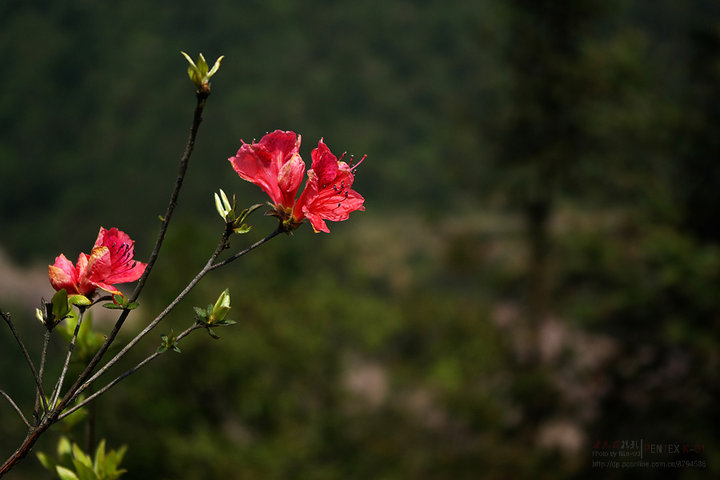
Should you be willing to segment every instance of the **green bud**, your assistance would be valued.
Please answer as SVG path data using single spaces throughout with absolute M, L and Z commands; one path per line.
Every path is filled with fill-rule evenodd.
M 221 294 L 215 304 L 212 310 L 212 314 L 208 323 L 212 324 L 224 321 L 230 309 L 230 299 L 229 290 L 225 289 Z
M 181 351 L 177 344 L 176 337 L 171 329 L 170 334 L 162 334 L 161 337 L 162 342 L 161 343 L 157 350 L 158 353 L 163 353 L 168 350 L 172 350 L 177 353 L 181 353 Z
M 231 222 L 235 220 L 234 206 L 235 200 L 233 196 L 233 204 L 231 205 L 229 200 L 224 191 L 221 189 L 219 189 L 220 195 L 217 193 L 214 194 L 215 204 L 217 210 L 219 214 L 226 222 Z
M 73 295 L 68 298 L 68 303 L 73 305 L 80 306 L 87 306 L 91 305 L 91 301 L 86 297 L 84 295 L 76 294 L 77 295 Z
M 207 91 L 209 94 L 209 79 L 219 70 L 221 61 L 225 56 L 221 56 L 217 59 L 212 68 L 209 69 L 208 65 L 202 53 L 200 53 L 196 62 L 194 62 L 188 54 L 184 52 L 180 53 L 185 57 L 189 64 L 188 71 L 188 75 L 199 91 Z

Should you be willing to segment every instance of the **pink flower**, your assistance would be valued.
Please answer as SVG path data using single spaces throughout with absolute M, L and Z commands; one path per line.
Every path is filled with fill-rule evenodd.
M 259 143 L 243 144 L 236 155 L 228 159 L 240 177 L 257 185 L 270 196 L 275 208 L 274 215 L 278 217 L 286 231 L 291 231 L 297 228 L 305 219 L 309 220 L 315 232 L 330 232 L 324 220 L 337 221 L 347 220 L 351 211 L 363 210 L 364 198 L 351 188 L 354 180 L 354 172 L 359 164 L 352 166 L 333 155 L 322 139 L 312 153 L 312 169 L 308 171 L 308 179 L 306 185 L 297 202 L 295 198 L 305 171 L 305 165 L 299 154 L 300 137 L 293 132 L 285 132 L 277 130 L 264 136 Z
M 99 288 L 114 294 L 121 294 L 114 286 L 115 284 L 131 282 L 141 277 L 147 265 L 133 260 L 134 252 L 134 243 L 127 234 L 115 228 L 108 230 L 101 227 L 96 241 L 90 255 L 81 252 L 75 266 L 62 254 L 56 258 L 54 265 L 49 265 L 49 276 L 51 284 L 55 290 L 65 289 L 69 295 L 78 294 L 89 295 Z
M 270 196 L 278 214 L 282 218 L 288 216 L 292 209 L 297 191 L 301 183 L 305 169 L 305 165 L 298 152 L 301 139 L 295 132 L 277 130 L 264 136 L 260 142 L 249 144 L 243 143 L 235 156 L 228 159 L 240 177 L 257 185 Z
M 364 211 L 364 198 L 351 188 L 354 181 L 354 172 L 365 157 L 352 167 L 342 160 L 343 156 L 338 160 L 321 138 L 317 148 L 312 151 L 312 167 L 308 172 L 308 180 L 304 189 L 293 210 L 293 218 L 295 222 L 302 222 L 305 218 L 309 220 L 315 232 L 330 232 L 324 220 L 335 221 L 343 221 L 349 218 L 349 213 L 357 210 Z

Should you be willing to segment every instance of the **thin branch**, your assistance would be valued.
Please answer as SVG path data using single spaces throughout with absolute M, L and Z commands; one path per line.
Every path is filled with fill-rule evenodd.
M 43 380 L 45 363 L 47 355 L 47 349 L 49 344 L 50 336 L 50 330 L 46 329 L 45 331 L 39 371 L 39 381 L 41 385 Z M 36 396 L 34 408 L 36 412 L 40 404 L 41 398 L 43 399 L 44 412 L 47 412 L 47 405 L 45 400 L 44 393 L 40 388 L 36 388 Z
M 193 151 L 197 134 L 202 118 L 202 114 L 209 92 L 197 92 L 196 97 L 197 103 L 194 111 L 193 120 L 184 152 L 179 163 L 177 179 L 168 204 L 155 245 L 144 272 L 129 299 L 129 303 L 137 300 L 156 261 L 166 233 L 168 226 L 176 205 L 191 155 Z M 114 340 L 131 310 L 123 310 L 105 341 L 62 399 L 61 404 L 63 406 L 71 402 L 79 392 L 88 387 L 86 381 L 100 361 Z
M 207 273 L 221 267 L 259 247 L 283 231 L 279 226 L 275 231 L 224 261 L 218 263 L 214 263 L 217 258 L 225 248 L 230 231 L 226 229 L 218 245 L 210 258 L 201 270 L 172 302 L 149 324 L 119 352 L 103 366 L 78 389 L 77 393 L 80 393 L 101 376 L 113 365 L 119 360 L 135 345 L 146 335 L 159 324 Z
M 102 367 L 79 388 L 77 393 L 80 393 L 101 376 L 122 357 L 163 319 L 171 312 L 174 308 L 211 269 L 211 265 L 220 254 L 227 247 L 227 240 L 232 231 L 226 228 L 216 248 L 204 267 L 165 309 L 149 324 L 119 352 Z
M 89 396 L 81 402 L 69 409 L 63 412 L 58 418 L 59 421 L 70 415 L 79 409 L 82 408 L 113 387 L 121 381 L 164 353 L 156 351 L 150 355 L 133 367 L 123 373 L 106 385 Z M 202 325 L 194 324 L 176 337 L 175 341 L 177 342 L 194 330 L 201 328 Z
M 260 246 L 279 234 L 283 232 L 283 228 L 279 225 L 277 229 L 267 236 L 260 240 L 243 250 L 230 257 L 229 258 L 217 263 L 215 263 L 210 266 L 210 270 L 214 270 L 218 268 L 222 267 L 230 263 Z
M 4 390 L 0 389 L 0 395 L 4 396 L 6 399 L 8 401 L 18 414 L 27 427 L 30 428 L 31 426 L 27 419 L 25 417 L 20 409 L 17 405 L 12 399 Z
M 84 317 L 85 309 L 81 307 L 78 320 L 73 333 L 63 367 L 59 378 L 53 391 L 51 401 L 50 403 L 51 407 L 55 405 L 60 395 L 66 374 L 69 367 L 69 364 L 80 329 Z
M 148 261 L 146 269 L 137 284 L 135 289 L 130 297 L 130 302 L 135 301 L 139 296 L 155 263 L 164 240 L 167 229 L 174 211 L 188 166 L 191 155 L 193 151 L 196 138 L 199 127 L 202 120 L 202 114 L 209 91 L 205 92 L 199 91 L 196 96 L 197 102 L 189 135 L 184 152 L 179 165 L 177 179 L 168 204 L 154 248 Z
M 37 388 L 41 393 L 44 408 L 47 412 L 47 402 L 45 398 L 40 378 L 37 372 L 27 349 L 18 334 L 12 321 L 9 313 L 3 312 L 0 308 L 0 314 L 8 325 L 13 335 L 21 349 L 25 357 L 27 363 L 32 373 Z

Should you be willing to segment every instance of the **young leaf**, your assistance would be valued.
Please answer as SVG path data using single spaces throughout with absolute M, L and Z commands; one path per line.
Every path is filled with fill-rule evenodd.
M 36 455 L 38 459 L 43 466 L 43 467 L 47 469 L 47 470 L 54 471 L 56 466 L 56 462 L 43 452 L 37 452 Z
M 73 295 L 68 298 L 68 303 L 78 306 L 87 306 L 91 305 L 91 301 L 86 297 L 83 295 L 75 294 L 77 295 Z
M 94 460 L 93 465 L 95 472 L 102 472 L 105 467 L 105 445 L 106 447 L 105 439 L 102 439 L 97 447 Z
M 90 457 L 84 452 L 82 450 L 77 444 L 73 444 L 72 449 L 73 458 L 83 465 L 91 469 L 92 469 L 92 461 Z
M 68 303 L 68 297 L 66 289 L 61 289 L 53 296 L 51 301 L 52 305 L 52 311 L 54 322 L 58 322 L 65 318 L 70 311 L 70 307 Z
M 252 228 L 252 226 L 246 224 L 242 224 L 241 226 L 234 229 L 233 230 L 234 233 L 239 234 L 245 234 L 250 232 Z
M 61 480 L 80 480 L 76 474 L 70 470 L 64 467 L 60 466 L 56 466 L 56 471 L 58 475 Z

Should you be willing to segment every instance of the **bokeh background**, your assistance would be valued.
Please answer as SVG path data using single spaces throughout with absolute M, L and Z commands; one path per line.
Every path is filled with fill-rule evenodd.
M 226 57 L 216 77 L 178 210 L 160 260 L 126 333 L 127 338 L 160 311 L 203 265 L 222 230 L 211 196 L 219 188 L 237 195 L 241 206 L 266 201 L 261 190 L 240 180 L 226 161 L 241 144 L 278 128 L 300 132 L 304 159 L 322 136 L 333 151 L 369 157 L 358 170 L 355 187 L 366 197 L 366 210 L 320 236 L 305 225 L 291 237 L 280 237 L 224 270 L 211 274 L 115 373 L 155 351 L 161 333 L 181 330 L 192 322 L 192 305 L 204 306 L 229 286 L 236 326 L 221 330 L 217 341 L 200 332 L 102 398 L 96 406 L 96 433 L 113 447 L 128 444 L 126 479 L 222 478 L 227 479 L 412 479 L 708 478 L 720 474 L 718 347 L 720 328 L 720 6 L 715 1 L 536 0 L 230 1 L 121 2 L 4 0 L 0 6 L 0 308 L 10 312 L 33 353 L 40 348 L 42 329 L 33 314 L 41 296 L 50 297 L 46 266 L 61 252 L 73 259 L 91 247 L 100 226 L 121 228 L 135 238 L 138 258 L 149 255 L 191 121 L 194 97 L 180 51 Z M 592 454 L 619 439 L 701 446 L 706 468 L 599 470 Z M 33 385 L 9 331 L 0 328 L 0 387 L 29 406 Z M 7 403 L 0 403 L 0 456 L 7 457 L 22 440 L 25 429 Z M 274 219 L 255 215 L 251 234 L 232 240 L 237 249 L 273 231 Z M 11 479 L 51 478 L 32 456 L 10 475 Z M 36 449 L 52 452 L 59 430 L 44 437 Z M 65 345 L 56 338 L 50 350 L 57 364 Z M 113 319 L 97 315 L 95 327 L 106 330 Z

